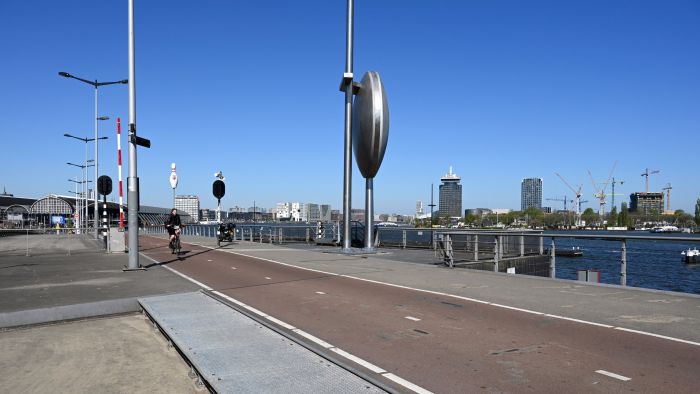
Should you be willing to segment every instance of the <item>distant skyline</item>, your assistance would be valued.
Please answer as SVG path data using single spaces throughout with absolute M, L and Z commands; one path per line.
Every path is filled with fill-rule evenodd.
M 584 207 L 597 207 L 588 169 L 599 183 L 606 180 L 616 160 L 616 202 L 629 201 L 629 194 L 645 190 L 643 173 L 647 167 L 661 172 L 649 177 L 649 190 L 660 192 L 668 182 L 672 185 L 671 208 L 692 212 L 700 191 L 695 143 L 700 132 L 700 1 L 477 1 L 449 0 L 438 2 L 356 0 L 355 68 L 356 80 L 367 70 L 379 71 L 388 94 L 391 125 L 386 155 L 375 181 L 375 213 L 414 214 L 416 201 L 430 202 L 430 184 L 437 186 L 450 165 L 463 179 L 463 208 L 493 207 L 519 209 L 522 178 L 543 178 L 543 204 L 559 210 L 564 205 L 546 198 L 574 198 L 573 194 L 553 173 L 559 172 L 573 187 L 583 186 Z M 214 172 L 221 170 L 227 179 L 227 191 L 221 206 L 273 206 L 280 201 L 329 203 L 335 210 L 342 207 L 343 94 L 338 89 L 344 66 L 346 1 L 246 2 L 136 2 L 136 62 L 137 120 L 139 135 L 151 139 L 152 149 L 138 149 L 142 205 L 171 206 L 170 163 L 176 162 L 179 177 L 178 194 L 198 194 L 205 209 L 217 206 L 210 190 Z M 64 163 L 84 161 L 84 143 L 63 137 L 64 133 L 93 138 L 94 92 L 89 85 L 57 76 L 61 70 L 83 78 L 111 81 L 127 78 L 127 2 L 47 1 L 0 3 L 0 32 L 6 37 L 0 71 L 4 75 L 1 124 L 0 185 L 17 196 L 37 198 L 50 193 L 67 194 L 78 171 Z M 123 133 L 128 116 L 125 84 L 100 89 L 100 115 L 112 118 L 100 123 L 100 135 L 110 137 L 100 144 L 100 167 L 117 182 L 115 120 L 121 116 Z M 364 180 L 355 166 L 353 173 L 353 208 L 364 208 Z

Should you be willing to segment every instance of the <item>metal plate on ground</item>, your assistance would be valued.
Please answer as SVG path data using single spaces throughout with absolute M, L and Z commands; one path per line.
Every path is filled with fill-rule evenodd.
M 140 304 L 195 367 L 216 392 L 268 393 L 273 392 L 298 393 L 321 392 L 346 393 L 378 393 L 383 392 L 371 384 L 230 308 L 201 293 L 197 292 L 144 298 L 139 299 Z

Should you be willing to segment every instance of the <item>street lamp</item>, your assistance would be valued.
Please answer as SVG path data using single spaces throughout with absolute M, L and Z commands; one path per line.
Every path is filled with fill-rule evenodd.
M 85 185 L 83 189 L 84 195 L 84 210 L 85 224 L 85 228 L 87 228 L 88 207 L 88 203 L 87 199 L 88 199 L 87 193 L 88 187 L 88 183 L 93 181 L 87 180 L 87 168 L 94 165 L 90 164 L 80 165 L 73 163 L 68 162 L 66 164 L 80 168 L 83 177 L 83 181 L 79 183 L 84 183 Z
M 98 141 L 98 121 L 109 119 L 106 117 L 99 117 L 98 112 L 98 87 L 103 86 L 117 84 L 128 84 L 128 80 L 123 80 L 107 82 L 100 82 L 97 80 L 92 81 L 74 76 L 66 72 L 59 72 L 58 75 L 67 78 L 71 78 L 88 84 L 94 87 L 95 91 L 95 121 L 94 125 L 95 135 L 94 139 Z M 98 144 L 96 141 L 95 148 L 95 184 L 97 183 L 97 179 L 99 175 Z M 98 214 L 94 215 L 95 238 L 98 238 Z M 98 202 L 97 199 L 97 193 L 95 193 L 95 214 L 97 211 Z
M 96 140 L 95 138 L 88 138 L 78 137 L 67 133 L 63 133 L 65 137 L 72 138 L 85 142 L 85 160 L 86 166 L 82 167 L 85 171 L 83 179 L 86 180 L 89 178 L 87 171 L 87 167 L 94 165 L 87 165 L 87 163 L 96 162 L 95 160 L 87 160 L 87 143 Z M 87 190 L 85 190 L 86 194 L 85 195 L 85 226 L 87 229 L 88 206 L 87 201 L 88 197 Z M 94 205 L 94 218 L 98 217 L 98 212 L 97 214 L 98 206 L 97 202 Z M 97 138 L 97 140 L 104 140 L 109 138 L 105 136 Z M 95 200 L 97 200 L 97 196 L 95 193 Z M 97 168 L 95 171 L 97 177 Z M 110 119 L 107 117 L 101 117 L 103 118 Z

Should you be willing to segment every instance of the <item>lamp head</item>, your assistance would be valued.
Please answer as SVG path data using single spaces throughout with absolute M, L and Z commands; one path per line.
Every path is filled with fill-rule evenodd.
M 72 77 L 72 75 L 66 72 L 58 72 L 59 76 L 65 77 L 68 78 Z

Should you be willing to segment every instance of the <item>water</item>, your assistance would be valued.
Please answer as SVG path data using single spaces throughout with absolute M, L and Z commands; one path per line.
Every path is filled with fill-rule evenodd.
M 681 251 L 694 247 L 700 247 L 700 242 L 646 241 L 627 240 L 627 286 L 700 294 L 700 265 L 687 265 L 681 259 Z M 579 258 L 556 256 L 556 277 L 564 279 L 577 279 L 577 269 L 594 269 L 600 271 L 601 283 L 620 284 L 621 243 L 617 241 L 610 241 L 590 239 L 573 239 L 557 238 L 556 243 L 557 249 L 568 249 L 578 246 L 583 252 L 583 256 Z M 700 234 L 652 234 L 636 231 L 548 231 L 544 234 L 579 234 L 632 235 L 681 236 L 700 240 Z

